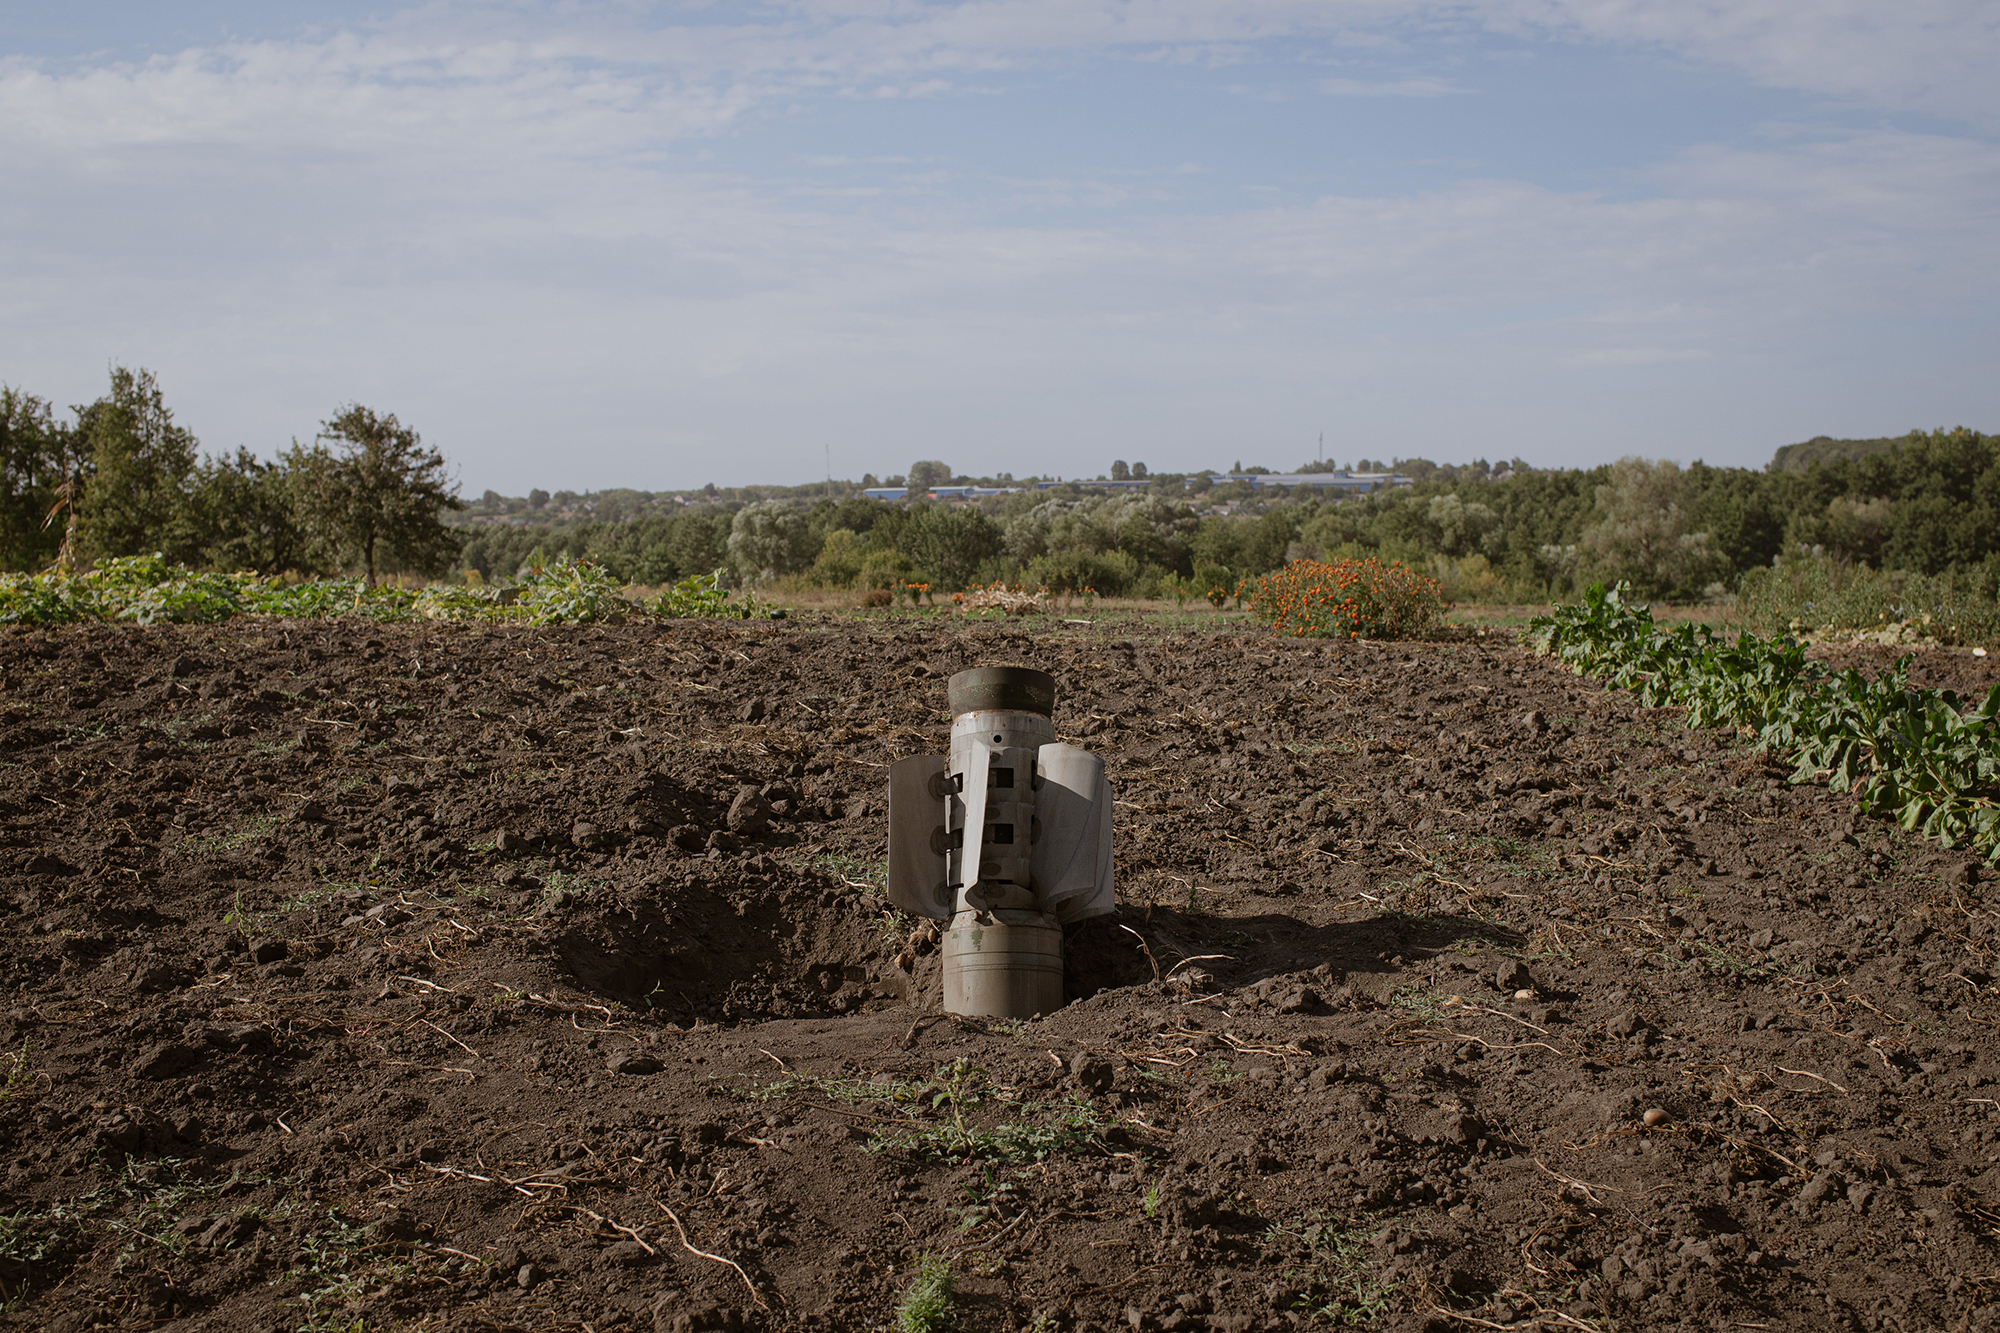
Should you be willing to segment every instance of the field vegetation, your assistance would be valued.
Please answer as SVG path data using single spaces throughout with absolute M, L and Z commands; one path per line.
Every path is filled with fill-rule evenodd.
M 1416 484 L 1337 500 L 1305 487 L 1260 489 L 1204 474 L 1156 474 L 1119 460 L 1109 470 L 1127 491 L 959 474 L 940 460 L 920 460 L 889 483 L 1015 487 L 971 500 L 891 504 L 865 498 L 855 482 L 684 491 L 460 497 L 442 454 L 394 416 L 352 403 L 267 461 L 245 451 L 205 458 L 149 372 L 114 369 L 106 395 L 64 417 L 32 393 L 0 387 L 0 569 L 83 571 L 116 559 L 153 556 L 187 574 L 250 572 L 284 584 L 447 580 L 502 589 L 554 567 L 595 566 L 612 585 L 667 588 L 700 578 L 713 591 L 756 587 L 766 598 L 921 601 L 998 585 L 1054 596 L 1255 604 L 1309 565 L 1404 571 L 1447 603 L 1542 604 L 1575 598 L 1594 583 L 1626 583 L 1638 597 L 1731 610 L 1759 633 L 1861 631 L 1885 638 L 1986 645 L 2000 629 L 2000 439 L 1962 428 L 1867 440 L 1816 439 L 1782 448 L 1765 471 L 1625 458 L 1590 469 L 1538 469 L 1526 463 L 1438 465 L 1423 459 L 1357 460 L 1357 469 L 1396 468 Z M 344 586 L 298 596 L 353 601 Z

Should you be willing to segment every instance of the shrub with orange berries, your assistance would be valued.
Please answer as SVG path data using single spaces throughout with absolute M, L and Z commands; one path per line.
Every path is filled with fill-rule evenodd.
M 1439 582 L 1398 562 L 1372 558 L 1325 561 L 1298 560 L 1270 573 L 1241 581 L 1235 596 L 1256 615 L 1268 622 L 1276 633 L 1296 637 L 1360 639 L 1420 638 L 1435 632 L 1447 610 Z

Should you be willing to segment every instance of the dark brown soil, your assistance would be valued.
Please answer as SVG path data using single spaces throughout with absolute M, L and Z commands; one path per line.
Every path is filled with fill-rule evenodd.
M 960 626 L 939 617 L 539 630 L 244 621 L 217 630 L 94 628 L 0 636 L 0 1075 L 0 1327 L 53 1329 L 866 1329 L 887 1327 L 922 1255 L 948 1259 L 970 1329 L 1266 1329 L 1321 1321 L 1401 1328 L 1989 1328 L 2000 1289 L 2000 1064 L 1989 871 L 1781 780 L 1781 767 L 1490 640 L 1424 647 L 1304 645 L 1143 625 Z M 1072 1005 L 1042 1021 L 986 1024 L 937 1014 L 935 934 L 883 905 L 884 765 L 945 742 L 944 677 L 986 662 L 1027 662 L 1059 675 L 1058 730 L 1106 755 L 1117 787 L 1122 916 L 1072 933 Z M 1995 679 L 1986 662 L 1944 654 L 1919 669 L 1970 694 Z

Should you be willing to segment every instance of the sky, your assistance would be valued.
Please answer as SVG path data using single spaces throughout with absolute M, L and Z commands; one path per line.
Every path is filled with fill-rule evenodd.
M 1587 466 L 1630 454 L 1759 467 L 1785 442 L 1962 425 L 2000 431 L 2000 14 L 1990 0 L 871 0 L 303 3 L 299 0 L 12 0 L 0 16 L 0 380 L 68 406 L 102 394 L 112 365 L 150 368 L 205 450 L 275 452 L 352 401 L 395 414 L 447 454 L 467 492 L 788 483 L 898 473 L 921 457 L 976 475 L 1096 475 L 1120 458 L 1161 470 L 1401 456 Z

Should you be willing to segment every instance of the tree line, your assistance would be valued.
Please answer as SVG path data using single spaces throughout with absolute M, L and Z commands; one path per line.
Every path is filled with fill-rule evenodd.
M 175 422 L 153 374 L 118 367 L 105 395 L 62 416 L 38 396 L 0 385 L 0 565 L 22 571 L 155 552 L 188 567 L 311 575 L 345 571 L 436 576 L 467 570 L 497 582 L 560 555 L 595 560 L 618 579 L 655 586 L 721 571 L 731 583 L 878 591 L 916 584 L 940 593 L 994 581 L 1140 597 L 1205 595 L 1304 557 L 1378 556 L 1421 568 L 1439 579 L 1451 600 L 1538 602 L 1569 597 L 1596 580 L 1627 579 L 1642 596 L 1691 601 L 1734 593 L 1747 573 L 1804 555 L 1864 568 L 1964 577 L 1989 600 L 2000 581 L 2000 439 L 1961 427 L 1858 442 L 1820 438 L 1787 448 L 1763 471 L 1627 458 L 1586 470 L 1399 460 L 1383 465 L 1418 479 L 1413 486 L 1336 500 L 1308 488 L 1262 489 L 1114 463 L 1113 472 L 1149 485 L 1111 495 L 1075 484 L 957 502 L 890 504 L 859 497 L 850 484 L 817 498 L 805 486 L 651 496 L 642 518 L 544 522 L 539 490 L 508 521 L 456 528 L 448 521 L 465 508 L 440 453 L 392 415 L 350 403 L 266 463 L 248 451 L 203 457 L 192 434 Z M 956 479 L 946 462 L 922 459 L 907 470 L 913 483 Z
M 1517 460 L 1504 469 L 1397 459 L 1391 466 L 1421 479 L 1414 486 L 1337 500 L 1318 495 L 1156 475 L 1150 489 L 1107 496 L 1076 485 L 957 503 L 894 505 L 861 498 L 694 504 L 673 515 L 635 521 L 489 527 L 468 538 L 461 561 L 489 578 L 503 578 L 540 553 L 594 558 L 620 577 L 650 585 L 722 569 L 740 582 L 883 590 L 911 581 L 945 591 L 993 581 L 1151 597 L 1224 589 L 1300 557 L 1372 556 L 1403 561 L 1438 576 L 1452 601 L 1544 601 L 1573 595 L 1595 581 L 1625 579 L 1643 596 L 1692 601 L 1732 594 L 1745 574 L 1800 555 L 1928 575 L 1963 572 L 1990 596 L 2000 573 L 2000 439 L 1964 428 L 1922 432 L 1854 451 L 1828 440 L 1821 461 L 1759 470 L 1626 458 L 1591 469 L 1536 470 Z
M 382 571 L 434 576 L 450 572 L 458 557 L 462 538 L 441 520 L 445 511 L 463 508 L 441 454 L 393 416 L 351 403 L 323 422 L 311 443 L 293 442 L 268 463 L 242 447 L 232 455 L 202 456 L 195 436 L 175 421 L 153 373 L 114 366 L 107 394 L 62 416 L 42 397 L 0 384 L 0 564 L 11 571 L 84 566 L 109 558 L 157 553 L 187 567 L 314 575 L 356 570 L 373 582 Z

